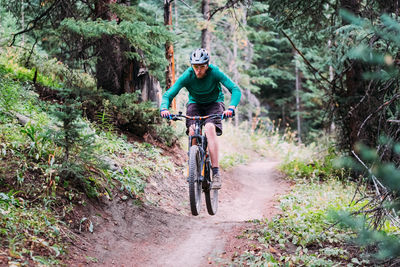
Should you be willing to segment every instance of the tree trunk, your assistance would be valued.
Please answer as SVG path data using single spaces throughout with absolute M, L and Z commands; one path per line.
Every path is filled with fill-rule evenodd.
M 209 18 L 210 14 L 209 0 L 202 0 L 202 11 L 203 17 L 206 23 L 206 24 L 202 30 L 201 39 L 201 44 L 202 48 L 205 48 L 210 54 L 210 33 L 208 29 Z
M 175 71 L 174 52 L 172 43 L 168 40 L 165 45 L 165 55 L 168 62 L 168 65 L 166 71 L 166 90 L 168 90 L 175 82 Z M 164 0 L 164 24 L 170 29 L 168 30 L 172 30 L 172 1 L 170 0 Z M 176 110 L 176 99 L 174 99 L 172 103 L 172 109 Z
M 257 107 L 258 110 L 260 105 L 260 104 L 258 100 L 251 92 L 249 88 L 246 88 L 246 93 L 249 104 L 248 114 L 249 122 L 253 125 L 254 125 L 253 120 L 253 107 Z M 251 67 L 250 66 L 252 58 L 252 49 L 250 41 L 249 42 L 248 38 L 246 34 L 245 59 L 244 69 L 247 70 Z M 243 7 L 243 27 L 246 28 L 247 26 L 247 11 L 248 11 L 247 7 Z M 257 110 L 256 110 L 255 113 L 257 117 Z
M 334 70 L 332 65 L 330 63 L 329 68 L 329 80 L 331 83 L 334 79 Z M 335 120 L 333 117 L 331 120 L 331 124 L 328 129 L 329 134 L 334 132 L 336 127 L 335 124 Z M 332 45 L 332 41 L 330 40 L 328 40 L 328 48 L 330 49 Z
M 162 90 L 159 81 L 149 74 L 147 67 L 139 60 L 134 59 L 130 61 L 129 67 L 125 68 L 125 88 L 126 88 L 125 92 L 132 93 L 132 92 L 141 91 L 140 100 L 143 101 L 151 101 L 159 105 L 161 100 L 161 96 Z M 131 50 L 138 53 L 140 55 L 140 59 L 144 57 L 142 50 L 132 48 Z
M 237 50 L 238 48 L 235 30 L 232 24 L 231 27 L 232 39 L 233 45 L 233 49 L 232 58 L 230 66 L 231 66 L 233 75 L 233 79 L 234 83 L 238 84 L 239 80 L 239 74 L 236 61 L 238 56 Z M 240 117 L 239 110 L 237 107 L 235 114 L 235 127 L 238 127 L 240 122 Z
M 97 86 L 114 94 L 121 94 L 124 92 L 123 75 L 124 66 L 129 65 L 123 54 L 129 47 L 120 37 L 104 35 L 97 43 L 97 48 L 98 60 L 96 66 L 96 70 Z M 104 20 L 111 20 L 115 19 L 109 8 L 109 4 L 114 3 L 116 0 L 101 0 L 96 2 L 95 8 L 96 18 L 100 18 Z
M 363 116 L 364 110 L 360 109 L 351 112 L 352 108 L 356 105 L 359 100 L 359 96 L 364 94 L 364 82 L 362 78 L 363 72 L 362 66 L 359 62 L 352 60 L 347 63 L 345 67 L 349 66 L 349 67 L 345 74 L 345 90 L 339 93 L 343 103 L 340 103 L 338 109 L 343 125 L 343 134 L 347 137 L 343 140 L 348 140 L 348 144 L 342 144 L 350 150 L 353 149 L 355 144 L 359 139 L 357 135 Z M 360 6 L 360 0 L 341 0 L 341 7 L 346 9 L 355 14 L 359 14 Z
M 114 94 L 131 93 L 137 91 L 141 91 L 141 100 L 145 101 L 149 100 L 158 103 L 160 102 L 161 87 L 158 81 L 150 75 L 147 68 L 142 61 L 134 59 L 132 60 L 126 58 L 124 54 L 127 52 L 138 52 L 143 59 L 143 53 L 138 49 L 131 47 L 128 41 L 118 37 L 105 35 L 98 42 L 96 47 L 97 51 L 98 59 L 96 66 L 96 70 L 97 86 Z M 119 20 L 114 13 L 110 12 L 109 5 L 117 2 L 117 0 L 98 0 L 95 6 L 95 19 L 100 18 L 104 20 Z M 130 4 L 128 2 L 124 4 Z
M 24 4 L 24 0 L 21 0 L 21 28 L 24 29 L 25 27 L 25 21 Z M 25 35 L 23 32 L 22 37 L 21 46 L 24 46 L 25 42 Z
M 296 50 L 295 55 L 295 71 L 296 81 L 295 85 L 296 95 L 296 106 L 297 118 L 297 122 L 298 140 L 300 144 L 301 142 L 301 127 L 300 108 L 300 98 L 299 93 L 301 89 L 301 79 L 299 70 L 298 65 L 297 54 L 298 54 Z

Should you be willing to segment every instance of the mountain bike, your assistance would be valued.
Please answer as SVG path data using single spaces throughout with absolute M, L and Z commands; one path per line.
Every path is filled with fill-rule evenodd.
M 189 136 L 188 155 L 189 155 L 188 166 L 188 172 L 189 194 L 190 206 L 192 215 L 199 215 L 201 208 L 201 193 L 204 191 L 207 210 L 210 215 L 215 215 L 218 207 L 218 189 L 211 189 L 212 182 L 211 173 L 211 162 L 207 147 L 207 139 L 205 134 L 202 130 L 203 127 L 207 118 L 213 118 L 220 117 L 223 119 L 222 114 L 214 114 L 206 116 L 192 116 L 182 115 L 182 111 L 178 114 L 171 114 L 170 119 L 175 121 L 184 118 L 188 120 L 194 120 L 194 135 Z M 197 140 L 194 145 L 193 140 Z

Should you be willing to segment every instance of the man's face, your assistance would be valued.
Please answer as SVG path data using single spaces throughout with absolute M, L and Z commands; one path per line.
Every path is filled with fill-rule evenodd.
M 193 64 L 192 66 L 194 71 L 197 78 L 200 79 L 204 78 L 206 76 L 206 72 L 208 68 L 208 64 Z

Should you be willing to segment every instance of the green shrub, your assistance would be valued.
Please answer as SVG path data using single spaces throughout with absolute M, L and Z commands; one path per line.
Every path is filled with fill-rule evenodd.
M 253 240 L 257 240 L 260 244 L 249 249 L 233 260 L 233 266 L 265 266 L 269 262 L 274 266 L 343 266 L 357 262 L 361 265 L 369 264 L 369 260 L 364 258 L 360 251 L 356 251 L 347 245 L 349 238 L 355 235 L 351 232 L 331 224 L 337 222 L 331 218 L 329 211 L 344 209 L 349 211 L 356 210 L 355 206 L 348 206 L 354 195 L 355 187 L 350 185 L 343 185 L 342 181 L 330 180 L 322 183 L 305 182 L 295 185 L 291 193 L 283 197 L 280 201 L 280 206 L 282 213 L 269 220 L 256 222 L 257 230 L 249 230 L 243 233 L 243 237 Z
M 138 136 L 142 136 L 146 133 L 153 129 L 153 128 L 160 120 L 159 111 L 157 107 L 151 102 L 139 102 L 139 93 L 128 94 L 130 93 L 126 93 L 121 95 L 111 95 L 110 98 L 111 105 L 115 106 L 114 107 L 114 117 L 118 125 L 123 128 L 133 133 Z
M 351 213 L 344 210 L 335 212 L 333 215 L 346 229 L 351 229 L 357 233 L 357 238 L 352 239 L 356 244 L 363 248 L 369 248 L 369 255 L 379 260 L 398 262 L 400 251 L 400 225 L 399 221 L 400 205 L 400 200 L 399 196 L 400 188 L 400 168 L 392 161 L 382 162 L 378 152 L 375 150 L 361 144 L 356 144 L 356 150 L 361 163 L 352 158 L 343 158 L 341 163 L 346 167 L 358 173 L 362 173 L 360 183 L 364 183 L 363 187 L 365 186 L 368 190 L 358 192 L 365 201 L 364 205 L 355 212 Z M 395 161 L 400 153 L 400 143 L 395 142 L 389 138 L 380 138 L 381 146 L 386 146 L 386 153 L 391 151 L 393 154 L 392 160 Z
M 41 159 L 47 161 L 50 154 L 54 154 L 55 147 L 52 144 L 49 134 L 40 127 L 39 124 L 34 124 L 28 123 L 21 129 L 21 133 L 25 134 L 29 138 L 30 142 L 29 151 L 29 155 L 37 160 Z
M 0 193 L 0 213 L 7 216 L 0 216 L 0 247 L 9 249 L 9 255 L 8 259 L 10 264 L 16 266 L 24 265 L 31 260 L 38 265 L 42 264 L 49 265 L 57 265 L 61 262 L 60 258 L 65 252 L 65 236 L 61 230 L 61 223 L 53 216 L 49 210 L 42 208 L 31 207 L 25 204 L 25 200 L 15 196 L 20 193 L 11 191 L 7 193 Z
M 302 160 L 297 158 L 287 163 L 283 164 L 280 168 L 289 178 L 294 179 L 304 179 L 321 180 L 325 180 L 329 179 L 336 178 L 343 180 L 349 177 L 349 172 L 342 168 L 338 168 L 334 166 L 335 159 L 338 157 L 333 148 L 330 148 L 325 155 L 321 156 L 322 155 L 315 155 L 313 159 L 309 162 L 305 162 Z
M 17 105 L 19 101 L 19 97 L 20 87 L 13 82 L 0 76 L 0 82 L 1 86 L 0 91 L 0 111 L 7 112 L 9 112 L 13 110 Z
M 219 163 L 221 168 L 225 169 L 225 170 L 238 165 L 247 163 L 249 160 L 249 156 L 245 154 L 239 153 L 231 153 L 233 154 L 225 155 L 221 158 L 221 159 Z
M 179 133 L 173 126 L 169 125 L 166 121 L 162 121 L 160 125 L 156 125 L 154 126 L 155 132 L 154 134 L 156 139 L 157 139 L 163 143 L 168 146 L 171 146 L 175 144 L 179 139 L 180 138 L 184 136 L 184 133 L 182 132 Z

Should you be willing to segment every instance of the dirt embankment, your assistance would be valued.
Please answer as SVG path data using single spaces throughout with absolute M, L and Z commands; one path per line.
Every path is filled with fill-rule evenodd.
M 218 213 L 214 216 L 208 216 L 205 206 L 200 216 L 194 217 L 190 215 L 186 181 L 181 175 L 168 180 L 155 177 L 151 182 L 147 190 L 151 196 L 152 205 L 136 206 L 131 201 L 115 200 L 99 210 L 91 210 L 91 220 L 94 226 L 94 233 L 85 234 L 82 241 L 75 250 L 71 264 L 84 266 L 88 265 L 97 266 L 217 266 L 225 265 L 220 260 L 229 261 L 233 253 L 240 247 L 246 246 L 246 241 L 235 238 L 247 227 L 251 227 L 248 221 L 255 219 L 270 218 L 279 211 L 275 207 L 278 195 L 286 193 L 290 189 L 290 185 L 282 179 L 275 169 L 277 162 L 265 160 L 238 167 L 223 175 L 223 187 L 220 191 Z

